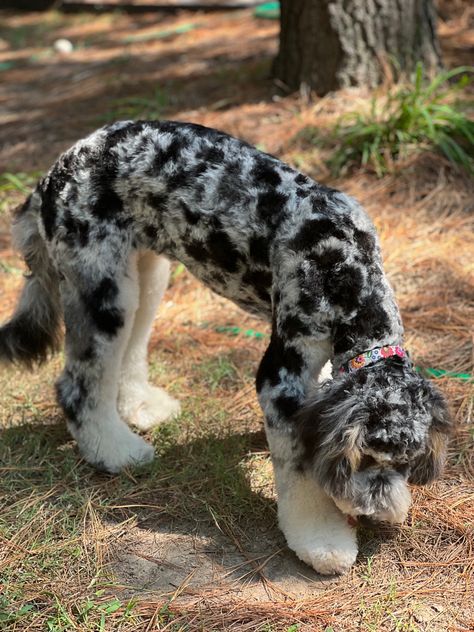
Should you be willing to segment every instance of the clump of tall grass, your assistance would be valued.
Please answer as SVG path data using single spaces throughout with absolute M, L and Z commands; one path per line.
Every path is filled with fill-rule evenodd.
M 429 82 L 425 81 L 422 64 L 417 64 L 413 82 L 391 89 L 385 98 L 373 98 L 368 113 L 351 112 L 341 117 L 334 130 L 340 145 L 327 164 L 334 173 L 339 175 L 352 166 L 372 167 L 379 177 L 392 169 L 396 161 L 417 150 L 434 150 L 442 154 L 452 163 L 474 175 L 474 123 L 461 109 L 455 97 L 472 81 L 473 67 L 460 67 L 439 73 Z

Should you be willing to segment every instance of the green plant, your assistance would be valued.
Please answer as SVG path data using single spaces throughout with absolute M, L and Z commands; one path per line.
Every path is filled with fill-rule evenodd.
M 119 119 L 157 119 L 163 116 L 164 111 L 168 105 L 169 101 L 167 94 L 158 86 L 150 97 L 132 97 L 120 98 L 115 101 L 111 110 L 105 113 L 101 120 L 112 121 Z
M 372 98 L 369 113 L 351 112 L 342 117 L 336 125 L 335 133 L 341 144 L 328 162 L 333 173 L 340 174 L 352 165 L 371 166 L 379 176 L 391 170 L 394 161 L 405 156 L 413 149 L 433 149 L 445 155 L 451 163 L 461 166 L 470 173 L 474 173 L 474 122 L 465 115 L 453 101 L 455 96 L 471 82 L 469 75 L 474 69 L 469 67 L 460 67 L 440 73 L 428 84 L 424 79 L 423 66 L 418 63 L 413 82 L 390 91 L 385 99 Z M 458 81 L 451 82 L 456 76 Z

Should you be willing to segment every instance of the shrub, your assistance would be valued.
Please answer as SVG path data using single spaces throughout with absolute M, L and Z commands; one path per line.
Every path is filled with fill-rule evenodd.
M 352 166 L 371 166 L 379 176 L 390 170 L 396 160 L 405 157 L 413 150 L 433 149 L 445 155 L 451 163 L 462 167 L 474 175 L 474 123 L 460 109 L 454 97 L 471 82 L 469 75 L 474 69 L 469 67 L 461 67 L 440 73 L 430 82 L 425 82 L 422 64 L 418 64 L 413 82 L 390 90 L 385 99 L 372 98 L 369 113 L 351 112 L 341 117 L 335 128 L 335 134 L 341 144 L 328 163 L 334 174 L 340 174 Z

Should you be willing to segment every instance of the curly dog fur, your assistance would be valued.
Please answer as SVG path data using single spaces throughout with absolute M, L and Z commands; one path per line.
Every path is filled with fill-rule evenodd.
M 372 223 L 357 202 L 342 193 L 319 184 L 271 156 L 219 131 L 185 123 L 129 121 L 102 128 L 64 153 L 15 215 L 13 236 L 30 269 L 16 313 L 0 330 L 0 359 L 28 363 L 44 359 L 57 345 L 61 315 L 66 327 L 66 363 L 56 389 L 71 432 L 88 463 L 110 472 L 153 459 L 153 448 L 129 428 L 126 421 L 144 430 L 180 411 L 178 401 L 148 383 L 146 353 L 153 317 L 167 284 L 169 269 L 167 257 L 183 262 L 196 277 L 243 308 L 273 323 L 271 340 L 257 372 L 257 388 L 274 467 L 281 528 L 296 555 L 322 573 L 345 572 L 358 554 L 355 534 L 345 514 L 398 522 L 405 518 L 411 501 L 407 483 L 425 484 L 440 475 L 450 423 L 444 401 L 432 385 L 414 371 L 408 358 L 390 357 L 352 373 L 339 372 L 350 359 L 367 350 L 403 343 L 403 328 L 394 296 L 385 276 L 377 237 Z M 322 370 L 331 361 L 332 379 L 321 380 Z

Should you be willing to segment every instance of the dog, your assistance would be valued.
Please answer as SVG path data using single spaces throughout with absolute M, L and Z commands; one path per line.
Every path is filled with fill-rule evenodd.
M 0 330 L 0 360 L 30 365 L 43 360 L 58 347 L 62 318 L 65 323 L 65 366 L 56 386 L 58 400 L 85 461 L 112 474 L 126 467 L 152 461 L 154 448 L 128 427 L 130 423 L 142 431 L 179 413 L 179 403 L 163 390 L 148 384 L 147 346 L 156 309 L 168 284 L 169 259 L 181 261 L 198 279 L 245 310 L 272 323 L 271 338 L 255 377 L 274 469 L 280 526 L 292 551 L 321 574 L 345 573 L 356 560 L 357 544 L 353 520 L 359 516 L 395 523 L 405 520 L 411 500 L 408 482 L 424 486 L 441 474 L 451 424 L 446 404 L 432 384 L 416 373 L 403 346 L 403 327 L 394 296 L 383 270 L 380 248 L 373 224 L 357 201 L 340 192 L 319 184 L 274 157 L 224 133 L 197 125 L 163 121 L 124 121 L 101 128 L 63 153 L 13 218 L 13 238 L 29 269 L 16 312 Z M 321 381 L 322 371 L 330 361 L 333 373 Z

